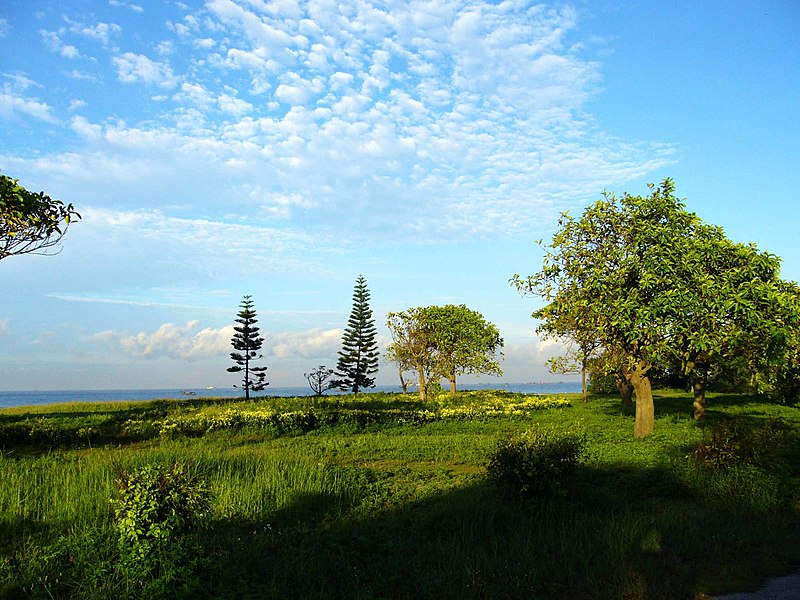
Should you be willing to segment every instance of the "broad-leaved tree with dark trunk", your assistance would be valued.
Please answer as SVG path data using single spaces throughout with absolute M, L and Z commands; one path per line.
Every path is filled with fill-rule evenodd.
M 709 360 L 734 353 L 749 353 L 754 364 L 777 351 L 772 339 L 780 336 L 773 319 L 781 297 L 776 258 L 749 245 L 736 244 L 726 239 L 720 227 L 705 224 L 674 195 L 674 183 L 667 178 L 647 196 L 605 194 L 603 199 L 587 207 L 579 220 L 566 213 L 559 219 L 559 229 L 546 249 L 542 271 L 525 278 L 515 275 L 511 282 L 521 291 L 543 297 L 549 304 L 533 313 L 546 330 L 572 336 L 577 342 L 594 341 L 604 350 L 606 372 L 622 372 L 636 395 L 635 436 L 646 436 L 653 432 L 655 413 L 649 371 L 655 365 L 682 364 L 686 370 L 695 372 L 697 383 L 695 403 L 696 416 L 701 419 L 704 408 L 704 380 Z
M 401 372 L 406 369 L 417 371 L 420 399 L 427 400 L 428 385 L 445 377 L 450 383 L 451 394 L 456 394 L 456 377 L 466 374 L 502 374 L 498 360 L 504 342 L 496 326 L 488 321 L 479 313 L 463 305 L 447 305 L 412 308 L 398 313 L 389 313 L 387 323 L 393 340 L 387 351 L 387 357 L 397 363 Z
M 467 374 L 479 374 L 502 375 L 499 360 L 504 343 L 496 326 L 485 319 L 482 314 L 463 305 L 432 306 L 425 309 L 432 342 L 437 349 L 436 358 L 439 363 L 439 371 L 449 380 L 451 396 L 456 394 L 456 377 Z

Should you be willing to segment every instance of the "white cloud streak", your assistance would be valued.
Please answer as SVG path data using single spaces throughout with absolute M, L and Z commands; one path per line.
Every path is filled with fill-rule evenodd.
M 95 334 L 89 339 L 93 342 L 107 343 L 128 355 L 139 358 L 152 359 L 164 358 L 190 361 L 223 356 L 232 351 L 231 340 L 235 332 L 232 325 L 219 328 L 200 328 L 200 321 L 192 320 L 182 326 L 169 323 L 162 324 L 155 332 L 141 332 L 131 335 L 109 330 Z M 262 336 L 266 338 L 262 351 L 264 355 L 279 358 L 331 358 L 340 347 L 342 330 L 338 329 L 325 330 L 316 328 L 307 331 L 272 334 L 262 331 Z

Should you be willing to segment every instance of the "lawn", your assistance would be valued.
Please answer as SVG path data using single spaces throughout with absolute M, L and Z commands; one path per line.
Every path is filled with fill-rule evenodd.
M 710 394 L 707 426 L 700 427 L 691 419 L 691 395 L 656 391 L 656 433 L 642 440 L 632 437 L 633 416 L 615 397 L 593 396 L 584 404 L 578 395 L 546 398 L 488 391 L 444 395 L 423 406 L 414 396 L 394 394 L 266 399 L 253 402 L 213 399 L 44 406 L 0 410 L 0 597 L 373 598 L 688 598 L 753 588 L 768 575 L 785 574 L 800 566 L 800 409 L 761 402 L 757 397 Z M 189 546 L 191 559 L 133 577 L 121 558 L 110 499 L 118 496 L 115 477 L 143 466 L 180 464 L 208 486 L 210 503 Z M 535 428 L 555 435 L 576 435 L 586 440 L 582 462 L 558 493 L 528 498 L 495 488 L 487 478 L 486 461 L 503 436 Z M 725 438 L 727 422 L 756 441 L 752 456 L 706 455 L 707 467 L 692 458 L 699 442 Z

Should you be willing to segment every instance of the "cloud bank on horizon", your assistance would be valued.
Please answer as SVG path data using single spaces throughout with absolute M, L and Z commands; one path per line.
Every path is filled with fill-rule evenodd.
M 25 368 L 45 329 L 60 354 L 71 348 L 83 361 L 115 355 L 119 366 L 148 374 L 147 360 L 219 360 L 230 350 L 228 325 L 243 291 L 257 295 L 259 311 L 297 312 L 281 324 L 269 323 L 270 357 L 334 361 L 352 282 L 359 271 L 385 286 L 385 294 L 372 285 L 378 323 L 385 311 L 405 308 L 391 302 L 429 303 L 443 294 L 433 283 L 443 276 L 418 257 L 436 255 L 435 247 L 451 247 L 446 264 L 460 283 L 475 278 L 474 298 L 447 289 L 453 301 L 477 304 L 517 348 L 530 333 L 529 306 L 505 310 L 512 300 L 480 295 L 486 281 L 504 283 L 513 270 L 488 259 L 481 270 L 467 253 L 482 244 L 490 255 L 513 243 L 515 251 L 551 230 L 559 212 L 578 207 L 603 189 L 646 178 L 677 160 L 673 143 L 628 138 L 603 129 L 593 117 L 589 103 L 604 92 L 601 56 L 611 42 L 580 31 L 581 12 L 567 4 L 536 4 L 526 1 L 403 0 L 334 2 L 330 0 L 219 0 L 151 3 L 109 2 L 29 4 L 13 0 L 0 10 L 0 122 L 0 169 L 25 185 L 77 204 L 84 219 L 72 229 L 58 258 L 3 261 L 4 276 L 17 289 L 0 308 L 0 354 L 14 357 L 6 380 L 25 388 Z M 105 386 L 110 377 L 79 369 L 83 376 Z M 11 348 L 8 340 L 27 331 L 27 346 Z M 520 350 L 519 368 L 530 371 L 529 354 Z M 416 295 L 408 291 L 408 280 L 422 288 Z

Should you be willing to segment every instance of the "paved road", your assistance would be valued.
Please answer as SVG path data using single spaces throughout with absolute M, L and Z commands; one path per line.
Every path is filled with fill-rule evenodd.
M 788 576 L 775 578 L 770 579 L 762 588 L 755 592 L 746 592 L 727 594 L 726 595 L 713 597 L 713 600 L 800 600 L 800 573 Z

